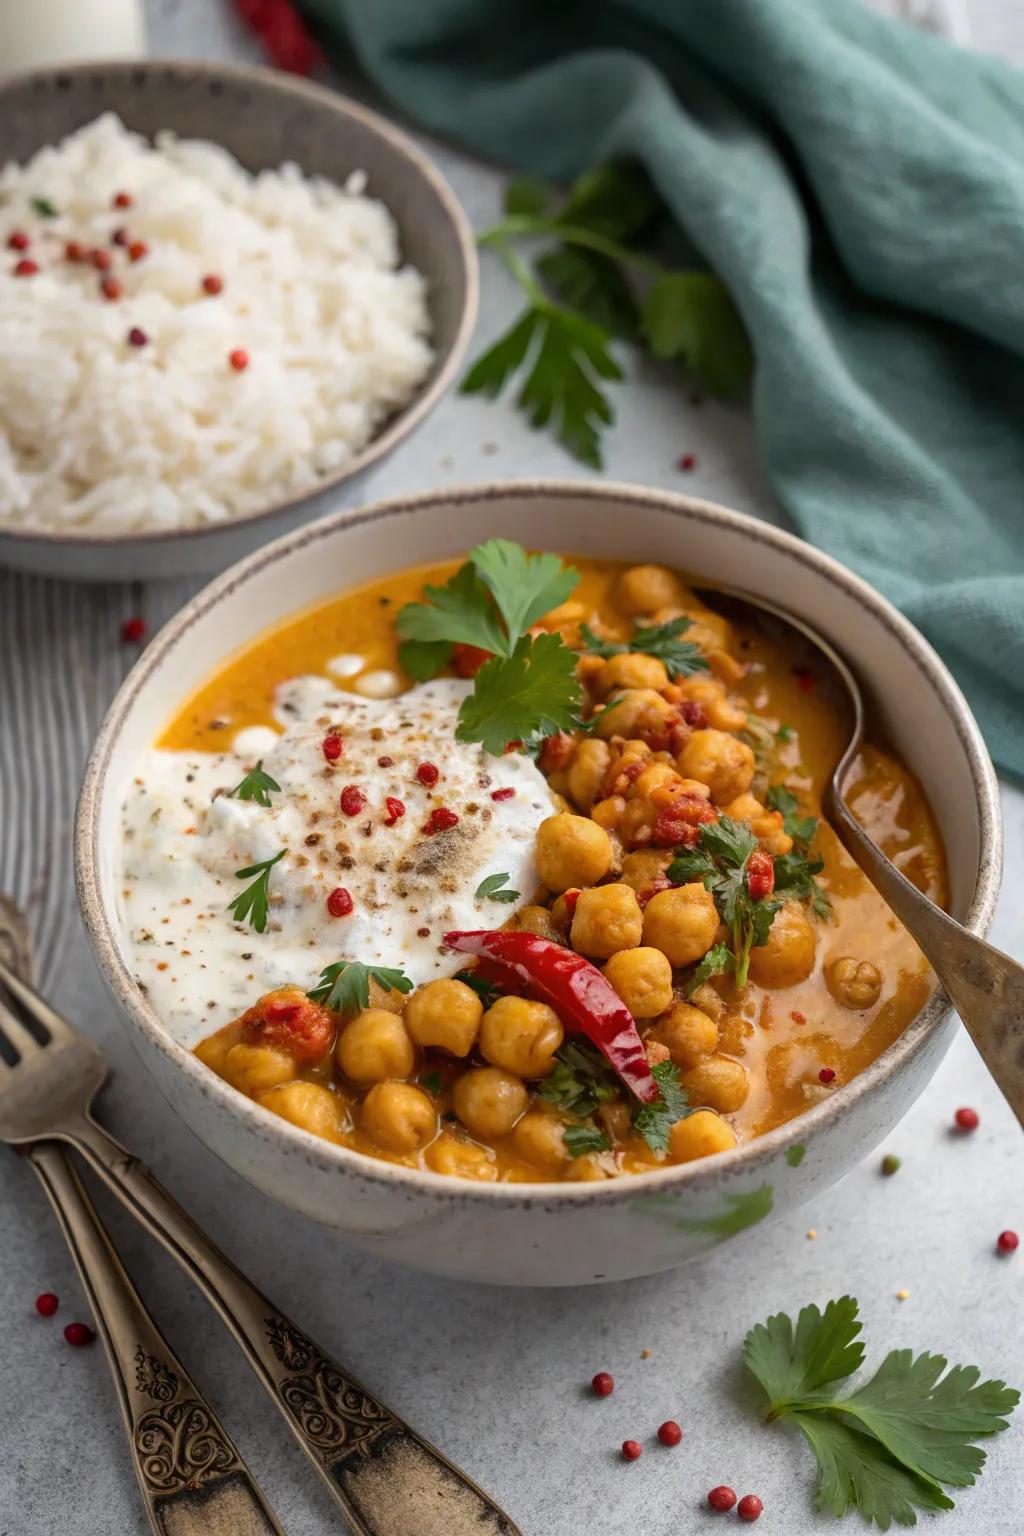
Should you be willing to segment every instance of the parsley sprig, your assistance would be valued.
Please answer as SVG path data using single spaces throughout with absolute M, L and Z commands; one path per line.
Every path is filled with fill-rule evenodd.
M 684 1116 L 688 1103 L 688 1097 L 679 1080 L 678 1068 L 670 1061 L 664 1061 L 652 1067 L 652 1074 L 658 1086 L 659 1094 L 657 1099 L 640 1107 L 633 1116 L 633 1127 L 643 1138 L 654 1153 L 668 1151 L 670 1131 L 673 1125 Z
M 746 868 L 750 857 L 759 844 L 748 824 L 723 815 L 719 821 L 702 825 L 696 848 L 678 854 L 668 868 L 668 878 L 676 882 L 701 880 L 714 897 L 719 915 L 730 931 L 732 965 L 739 988 L 746 985 L 751 949 L 766 944 L 772 923 L 783 903 L 778 895 L 756 899 L 750 894 Z
M 609 1150 L 611 1145 L 605 1132 L 595 1125 L 585 1122 L 565 1126 L 563 1130 L 563 1142 L 570 1155 L 574 1159 L 587 1153 L 605 1151 Z
M 239 923 L 248 920 L 255 931 L 262 934 L 267 926 L 269 907 L 269 879 L 271 870 L 285 854 L 286 848 L 281 848 L 275 856 L 235 871 L 235 877 L 239 879 L 253 879 L 251 884 L 238 894 L 229 905 L 228 909 Z
M 232 797 L 242 800 L 250 800 L 265 808 L 270 808 L 270 792 L 280 792 L 280 786 L 270 775 L 263 771 L 261 759 L 230 792 Z
M 369 1007 L 369 983 L 372 978 L 384 991 L 396 991 L 407 995 L 414 985 L 401 968 L 392 968 L 341 959 L 321 970 L 319 983 L 307 993 L 311 999 L 343 1014 L 351 1014 Z
M 800 815 L 800 800 L 784 783 L 770 786 L 765 797 L 765 802 L 769 808 L 782 814 L 784 830 L 799 848 L 806 850 L 813 838 L 817 827 L 817 817 Z
M 490 899 L 503 903 L 513 903 L 519 899 L 521 893 L 506 885 L 510 878 L 508 872 L 499 872 L 486 877 L 481 881 L 474 894 L 476 900 Z
M 436 675 L 450 660 L 453 644 L 469 644 L 492 654 L 475 675 L 473 692 L 462 701 L 456 731 L 457 740 L 480 742 L 492 755 L 500 755 L 512 740 L 530 744 L 574 726 L 582 695 L 575 674 L 576 656 L 556 633 L 531 636 L 527 631 L 539 618 L 570 596 L 580 575 L 554 554 L 530 554 L 515 542 L 495 538 L 471 550 L 467 562 L 444 587 L 427 586 L 424 602 L 404 605 L 397 617 L 400 663 L 411 676 L 421 680 Z
M 804 1434 L 818 1462 L 816 1501 L 818 1509 L 840 1517 L 853 1507 L 885 1531 L 893 1523 L 906 1526 L 916 1524 L 915 1509 L 940 1510 L 954 1507 L 944 1488 L 973 1485 L 982 1470 L 986 1454 L 973 1443 L 1004 1429 L 1020 1394 L 1000 1380 L 981 1381 L 977 1367 L 948 1366 L 942 1355 L 899 1350 L 889 1352 L 872 1378 L 843 1399 L 838 1396 L 839 1385 L 861 1367 L 864 1355 L 857 1301 L 848 1296 L 829 1302 L 823 1313 L 814 1305 L 801 1309 L 795 1328 L 789 1316 L 781 1312 L 749 1331 L 744 1346 L 744 1362 L 763 1388 L 768 1401 L 766 1419 L 791 1422 Z
M 534 427 L 551 427 L 561 444 L 578 459 L 596 468 L 602 467 L 601 433 L 615 418 L 605 385 L 624 376 L 610 349 L 615 338 L 644 345 L 657 358 L 681 364 L 690 377 L 710 392 L 733 398 L 746 387 L 752 368 L 752 352 L 741 319 L 720 280 L 705 271 L 671 270 L 638 246 L 664 210 L 649 180 L 639 169 L 612 164 L 589 171 L 577 180 L 559 209 L 550 190 L 535 180 L 514 181 L 507 190 L 504 219 L 478 236 L 478 243 L 494 250 L 525 291 L 528 306 L 508 330 L 476 361 L 463 382 L 462 391 L 496 396 L 521 369 L 526 373 L 517 402 Z M 514 240 L 552 240 L 530 268 L 511 247 Z M 634 276 L 648 285 L 642 296 L 633 287 Z
M 697 644 L 680 638 L 693 624 L 689 617 L 681 616 L 659 626 L 637 626 L 629 644 L 605 641 L 586 625 L 582 625 L 580 631 L 584 651 L 589 654 L 605 658 L 628 652 L 641 652 L 661 660 L 671 680 L 709 670 L 709 665 Z
M 599 1051 L 585 1041 L 567 1040 L 555 1053 L 555 1065 L 549 1075 L 537 1084 L 536 1095 L 595 1132 L 589 1118 L 599 1107 L 618 1097 L 621 1084 Z M 634 1104 L 633 1127 L 655 1153 L 667 1150 L 671 1126 L 684 1115 L 689 1100 L 679 1081 L 678 1070 L 671 1062 L 663 1062 L 651 1069 L 658 1086 L 660 1096 L 649 1104 Z M 571 1152 L 574 1157 L 598 1148 L 581 1135 L 581 1126 L 568 1126 L 565 1132 L 566 1145 L 570 1147 L 570 1136 L 580 1150 Z

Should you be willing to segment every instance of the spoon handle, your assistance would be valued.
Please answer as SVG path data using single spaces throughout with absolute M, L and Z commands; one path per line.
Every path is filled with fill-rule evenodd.
M 854 818 L 839 794 L 833 794 L 833 819 L 845 846 L 923 951 L 967 1029 L 996 1082 L 1020 1121 L 1024 1126 L 1024 968 L 953 919 L 913 885 L 882 852 Z

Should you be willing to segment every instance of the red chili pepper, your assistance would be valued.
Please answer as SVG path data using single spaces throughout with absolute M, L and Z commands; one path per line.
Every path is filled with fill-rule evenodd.
M 596 1045 L 633 1093 L 644 1102 L 656 1100 L 658 1093 L 634 1019 L 601 972 L 587 960 L 555 942 L 522 932 L 476 930 L 448 932 L 444 937 L 445 945 L 459 952 L 480 955 L 506 968 L 528 984 L 529 989 L 560 1014 L 567 1025 L 581 1032 Z
M 755 901 L 764 899 L 772 894 L 775 882 L 774 860 L 768 852 L 762 849 L 755 849 L 749 856 L 747 863 L 747 882 L 750 895 Z
M 473 645 L 462 643 L 455 643 L 452 648 L 452 666 L 459 677 L 467 679 L 474 677 L 483 665 L 492 658 L 493 653 Z

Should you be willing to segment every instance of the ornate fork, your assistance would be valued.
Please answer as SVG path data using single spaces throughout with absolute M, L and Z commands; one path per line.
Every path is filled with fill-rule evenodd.
M 130 1211 L 158 1238 L 214 1306 L 357 1536 L 522 1536 L 517 1526 L 471 1479 L 381 1403 L 326 1354 L 242 1274 L 162 1188 L 150 1172 L 94 1120 L 89 1107 L 108 1073 L 103 1054 L 45 1003 L 16 971 L 0 959 L 0 1040 L 18 1060 L 12 1067 L 0 1058 L 0 1140 L 31 1150 L 37 1160 L 42 1142 L 65 1141 L 81 1152 Z M 279 1529 L 269 1514 L 265 1526 L 240 1522 L 224 1528 L 234 1536 L 255 1536 Z M 15 910 L 0 897 L 0 938 L 13 930 Z M 189 1527 L 165 1525 L 159 1531 L 185 1535 Z M 170 1368 L 187 1381 L 176 1361 Z

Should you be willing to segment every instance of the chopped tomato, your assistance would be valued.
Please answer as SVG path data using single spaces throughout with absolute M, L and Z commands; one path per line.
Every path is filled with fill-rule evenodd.
M 774 860 L 768 852 L 760 848 L 754 850 L 748 858 L 746 871 L 748 888 L 751 896 L 754 900 L 761 900 L 772 894 L 775 882 Z
M 285 1051 L 293 1057 L 297 1064 L 307 1065 L 319 1060 L 332 1048 L 336 1032 L 336 1020 L 330 1011 L 315 1003 L 297 987 L 286 987 L 267 994 L 243 1015 L 240 1021 L 242 1037 L 249 1044 L 265 1044 Z

